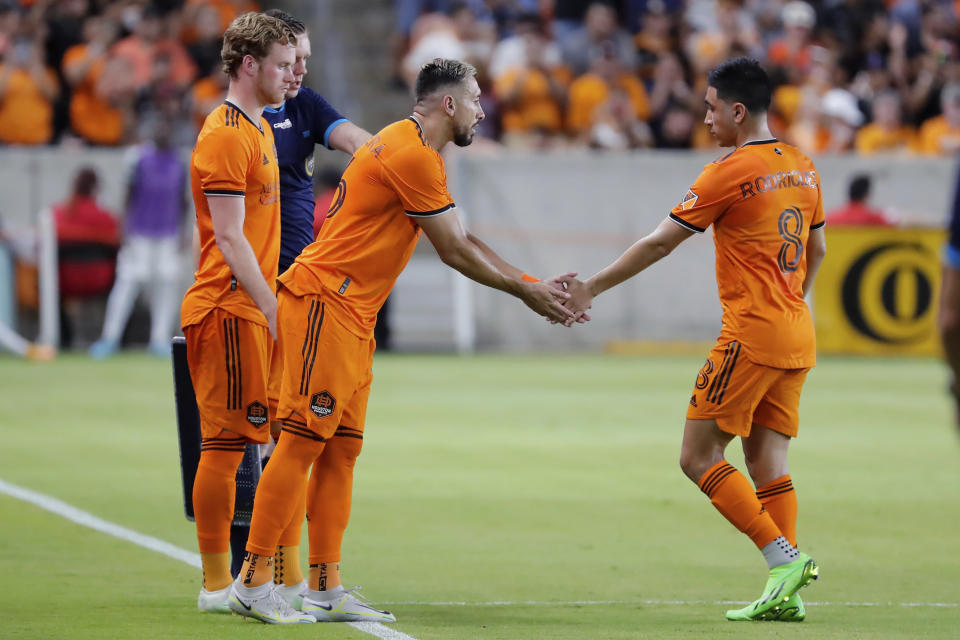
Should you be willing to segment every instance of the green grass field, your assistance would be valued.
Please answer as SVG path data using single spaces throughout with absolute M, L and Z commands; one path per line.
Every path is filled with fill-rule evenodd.
M 760 594 L 766 567 L 751 542 L 732 528 L 682 474 L 677 464 L 683 413 L 701 357 L 494 356 L 466 357 L 378 355 L 364 450 L 357 467 L 353 517 L 345 540 L 343 572 L 347 585 L 364 584 L 364 595 L 397 613 L 395 629 L 419 640 L 461 639 L 792 638 L 828 639 L 960 638 L 960 532 L 960 447 L 945 389 L 945 371 L 937 360 L 823 359 L 807 381 L 791 469 L 800 500 L 800 543 L 821 564 L 821 580 L 802 592 L 809 603 L 806 623 L 725 623 L 721 601 L 749 601 Z M 69 356 L 47 365 L 0 359 L 0 385 L 4 400 L 0 479 L 52 496 L 111 521 L 194 551 L 194 526 L 183 517 L 169 362 L 126 354 L 103 363 Z M 0 553 L 4 564 L 0 601 L 2 638 L 296 638 L 371 638 L 347 625 L 314 625 L 280 629 L 195 612 L 199 570 L 165 556 L 85 528 L 25 502 L 0 494 Z M 735 442 L 729 459 L 743 468 Z

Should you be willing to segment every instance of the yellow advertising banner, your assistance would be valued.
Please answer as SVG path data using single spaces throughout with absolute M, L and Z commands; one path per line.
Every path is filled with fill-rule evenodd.
M 939 355 L 940 345 L 936 322 L 939 301 L 941 256 L 947 233 L 942 230 L 875 227 L 832 227 L 826 228 L 827 255 L 815 281 L 813 306 L 817 335 L 818 350 L 823 353 Z

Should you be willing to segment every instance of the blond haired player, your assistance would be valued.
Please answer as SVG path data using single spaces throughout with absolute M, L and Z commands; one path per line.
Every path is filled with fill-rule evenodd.
M 578 312 L 588 309 L 594 296 L 626 280 L 670 253 L 681 241 L 713 224 L 716 253 L 716 274 L 723 315 L 721 337 L 698 374 L 688 406 L 680 462 L 683 471 L 709 497 L 714 506 L 761 550 L 771 572 L 761 597 L 743 609 L 727 611 L 728 620 L 802 620 L 806 615 L 797 591 L 818 576 L 814 561 L 796 548 L 797 501 L 786 460 L 790 440 L 798 434 L 798 403 L 806 374 L 815 363 L 815 337 L 811 316 L 803 297 L 809 291 L 826 251 L 820 181 L 813 163 L 795 148 L 774 139 L 769 130 L 766 116 L 771 92 L 768 76 L 756 61 L 740 57 L 717 66 L 708 76 L 706 124 L 721 145 L 735 150 L 706 166 L 684 198 L 654 232 L 640 240 L 614 262 L 581 284 L 570 279 L 568 307 Z M 747 468 L 755 486 L 723 458 L 726 447 L 735 436 L 741 437 Z
M 187 344 L 187 356 L 201 421 L 201 455 L 193 490 L 193 502 L 203 570 L 203 586 L 197 601 L 200 611 L 229 612 L 227 601 L 231 581 L 229 535 L 235 497 L 235 475 L 247 442 L 266 443 L 270 435 L 267 390 L 270 356 L 276 333 L 276 300 L 274 289 L 279 253 L 279 174 L 272 130 L 261 117 L 264 107 L 282 101 L 293 76 L 296 36 L 282 21 L 252 11 L 235 19 L 224 33 L 222 52 L 223 68 L 230 78 L 226 101 L 207 116 L 191 158 L 191 180 L 201 252 L 195 281 L 182 300 L 181 321 Z M 265 614 L 280 622 L 313 622 L 313 618 L 296 612 L 277 595 L 264 605 Z
M 284 432 L 258 486 L 246 560 L 230 594 L 230 607 L 241 615 L 273 622 L 260 614 L 262 604 L 272 591 L 273 557 L 279 538 L 298 509 L 297 487 L 305 487 L 308 471 L 333 439 L 353 443 L 357 454 L 364 435 L 365 413 L 372 380 L 373 330 L 378 311 L 410 257 L 422 229 L 444 262 L 476 281 L 516 296 L 536 312 L 560 323 L 574 317 L 561 303 L 569 294 L 520 272 L 464 229 L 447 186 L 441 150 L 448 142 L 467 147 L 483 115 L 474 67 L 458 61 L 438 59 L 422 67 L 416 82 L 416 103 L 412 116 L 387 126 L 353 154 L 317 241 L 307 247 L 280 279 L 279 297 L 280 348 L 283 360 L 283 376 L 278 417 Z M 350 482 L 340 492 L 312 485 L 308 501 L 328 501 L 327 514 L 340 514 L 321 527 L 310 527 L 308 588 L 303 599 L 303 611 L 322 621 L 359 620 L 394 621 L 394 615 L 367 605 L 342 586 L 339 573 L 340 545 L 351 507 Z

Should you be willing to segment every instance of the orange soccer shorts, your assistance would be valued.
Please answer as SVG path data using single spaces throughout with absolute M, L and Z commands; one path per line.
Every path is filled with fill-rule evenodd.
M 297 296 L 282 287 L 278 296 L 278 331 L 283 370 L 282 383 L 277 418 L 286 433 L 319 441 L 329 440 L 342 425 L 362 434 L 372 377 L 372 362 L 375 343 L 372 337 L 360 337 L 347 330 L 337 319 L 338 307 L 327 302 L 323 293 Z
M 204 439 L 218 436 L 221 430 L 227 430 L 241 435 L 251 442 L 266 443 L 269 439 L 269 415 L 267 395 L 268 374 L 273 340 L 267 327 L 242 319 L 220 309 L 213 309 L 201 322 L 184 328 L 188 362 L 201 420 L 201 434 Z
M 798 410 L 802 387 L 809 369 L 779 369 L 756 364 L 747 359 L 738 341 L 714 346 L 698 375 L 685 418 L 695 420 L 715 420 L 722 431 L 743 437 L 749 436 L 754 423 L 791 437 L 797 437 L 799 422 Z

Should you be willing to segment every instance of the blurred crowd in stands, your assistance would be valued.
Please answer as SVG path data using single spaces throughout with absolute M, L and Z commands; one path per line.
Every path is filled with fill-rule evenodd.
M 769 69 L 776 86 L 771 113 L 773 133 L 810 153 L 854 153 L 896 152 L 946 155 L 960 149 L 960 27 L 958 21 L 959 2 L 948 0 L 397 0 L 396 75 L 409 84 L 421 62 L 436 56 L 465 58 L 477 66 L 486 92 L 487 134 L 509 145 L 536 149 L 584 145 L 602 149 L 716 147 L 702 122 L 706 73 L 721 60 L 742 55 L 758 58 Z
M 175 124 L 174 139 L 178 145 L 192 146 L 196 130 L 207 113 L 222 100 L 227 82 L 219 68 L 221 35 L 231 20 L 241 12 L 260 9 L 257 2 L 241 0 L 0 0 L 0 143 L 25 145 L 60 144 L 116 146 L 142 139 L 159 118 Z
M 740 55 L 754 56 L 768 66 L 776 85 L 770 120 L 774 134 L 810 153 L 832 152 L 950 154 L 960 148 L 960 2 L 953 0 L 396 0 L 396 32 L 392 49 L 396 79 L 408 87 L 421 63 L 438 56 L 466 59 L 477 67 L 484 94 L 485 136 L 513 147 L 544 149 L 583 146 L 605 149 L 716 147 L 702 121 L 706 72 L 721 60 Z M 246 0 L 0 0 L 0 144 L 74 144 L 115 146 L 139 140 L 158 117 L 175 123 L 174 142 L 189 147 L 204 117 L 223 97 L 227 80 L 219 69 L 220 36 L 232 17 L 265 4 Z

